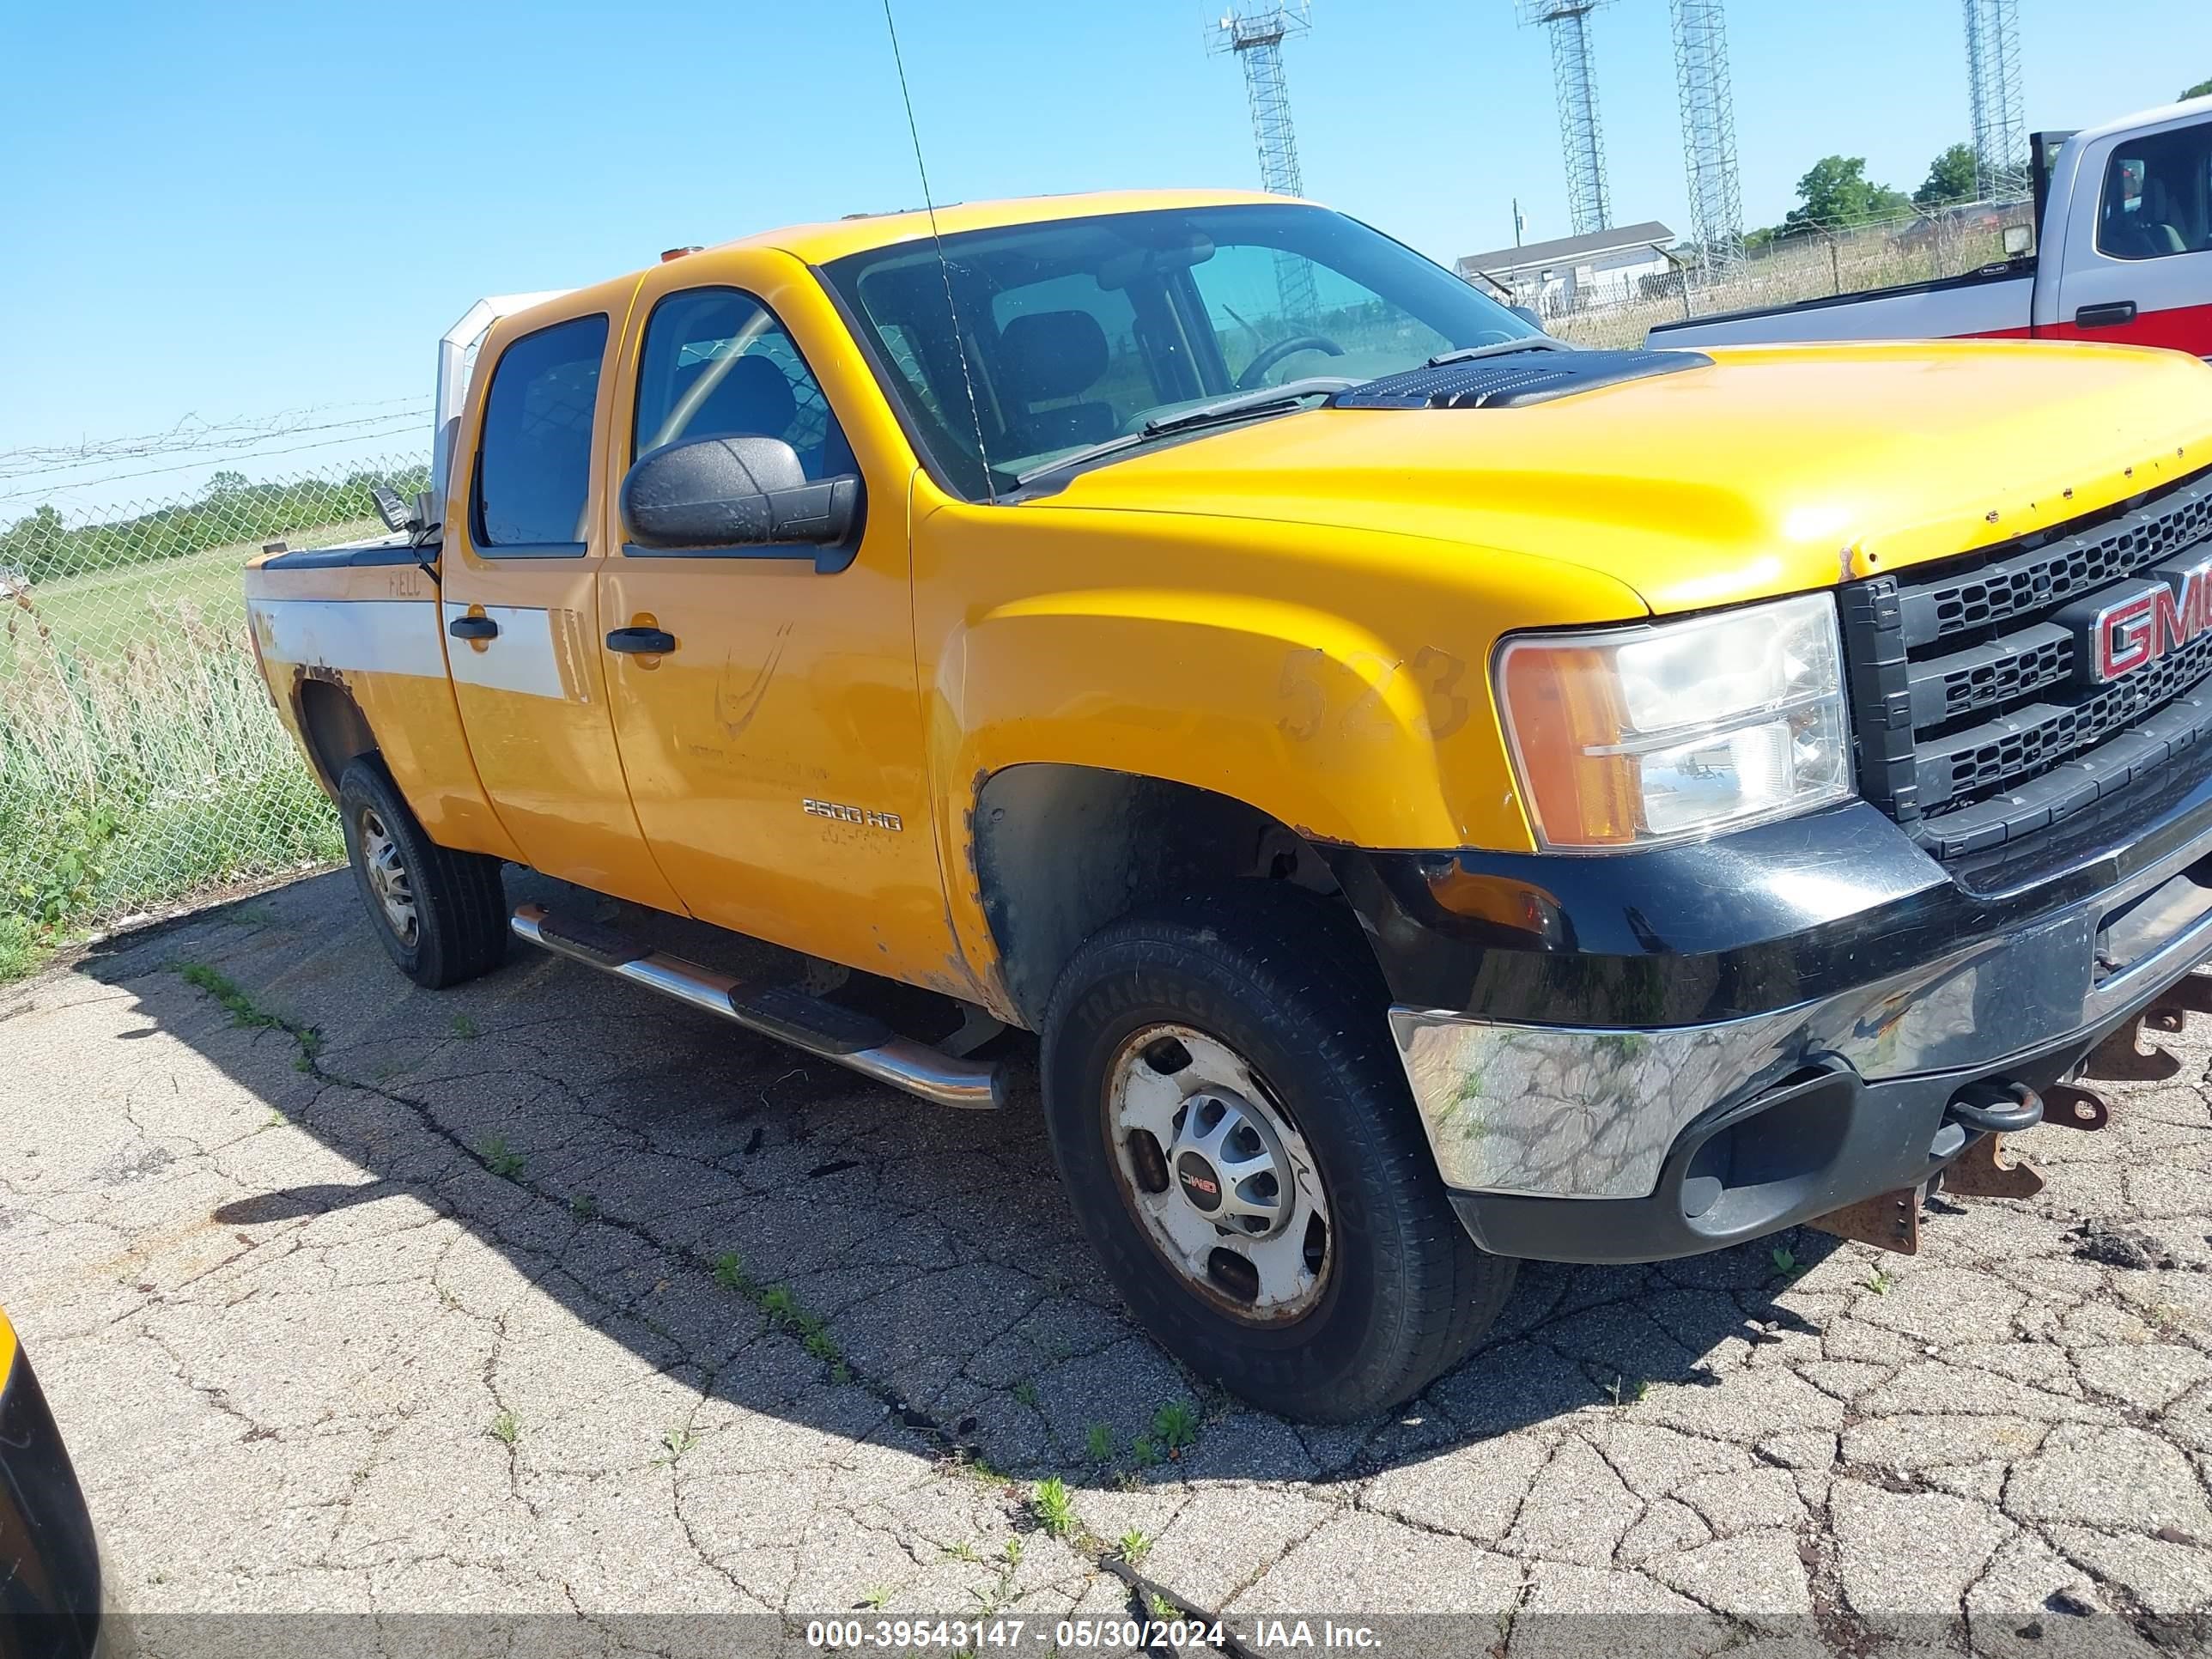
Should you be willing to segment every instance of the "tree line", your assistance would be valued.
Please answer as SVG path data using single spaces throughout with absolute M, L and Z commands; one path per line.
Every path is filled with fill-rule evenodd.
M 1960 142 L 1947 148 L 1932 160 L 1925 180 L 1910 194 L 1867 177 L 1867 158 L 1832 155 L 1818 161 L 1797 183 L 1798 203 L 1779 225 L 1747 233 L 1747 244 L 1756 247 L 1801 235 L 1851 228 L 1901 216 L 1909 210 L 1932 211 L 1975 200 L 1978 193 L 1976 156 L 1972 144 Z M 2182 90 L 2181 101 L 2212 94 L 2212 78 Z
M 217 471 L 199 496 L 125 519 L 70 527 L 49 503 L 0 532 L 0 572 L 18 572 L 34 583 L 126 566 L 166 561 L 228 545 L 256 543 L 313 527 L 376 516 L 370 486 L 383 483 L 406 499 L 429 485 L 427 465 L 397 471 L 358 471 L 343 478 L 251 483 L 238 471 Z

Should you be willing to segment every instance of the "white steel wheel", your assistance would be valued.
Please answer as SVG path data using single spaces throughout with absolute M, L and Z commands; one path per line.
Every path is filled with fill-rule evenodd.
M 376 805 L 364 805 L 358 810 L 357 826 L 364 877 L 388 927 L 403 946 L 410 948 L 416 943 L 420 925 L 412 877 L 407 867 L 403 849 Z
M 1262 1326 L 1294 1320 L 1310 1310 L 1326 1289 L 1332 1261 L 1328 1199 L 1310 1149 L 1264 1081 L 1228 1044 L 1185 1024 L 1156 1024 L 1133 1033 L 1115 1057 L 1107 1083 L 1106 1124 L 1123 1196 L 1156 1251 L 1188 1285 L 1233 1319 Z

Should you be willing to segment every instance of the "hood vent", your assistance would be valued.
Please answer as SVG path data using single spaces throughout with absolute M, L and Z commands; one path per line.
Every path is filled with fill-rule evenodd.
M 1605 386 L 1712 365 L 1710 356 L 1687 350 L 1577 350 L 1520 351 L 1505 356 L 1437 363 L 1370 381 L 1337 394 L 1330 402 L 1333 407 L 1350 409 L 1464 409 L 1519 407 L 1542 403 Z

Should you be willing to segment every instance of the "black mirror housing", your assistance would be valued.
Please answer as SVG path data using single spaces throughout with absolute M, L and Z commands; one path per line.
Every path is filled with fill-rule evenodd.
M 758 436 L 726 436 L 678 441 L 646 453 L 630 467 L 620 490 L 621 507 L 630 541 L 642 550 L 684 554 L 742 553 L 751 550 L 816 549 L 817 568 L 842 569 L 856 547 L 863 507 L 861 480 L 854 475 L 809 482 L 793 447 L 780 439 Z M 832 550 L 844 552 L 842 560 L 826 556 Z

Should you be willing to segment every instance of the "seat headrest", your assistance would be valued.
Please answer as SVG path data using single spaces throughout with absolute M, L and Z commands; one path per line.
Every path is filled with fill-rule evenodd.
M 798 404 L 788 379 L 772 360 L 763 356 L 748 355 L 731 364 L 688 422 L 683 436 L 694 438 L 719 435 L 754 435 L 782 438 L 788 433 L 797 417 Z M 702 374 L 714 365 L 701 365 Z
M 1005 325 L 1000 340 L 1000 356 L 1016 396 L 1024 403 L 1080 395 L 1103 376 L 1110 355 L 1104 331 L 1097 318 L 1085 310 L 1063 310 L 1018 315 Z

